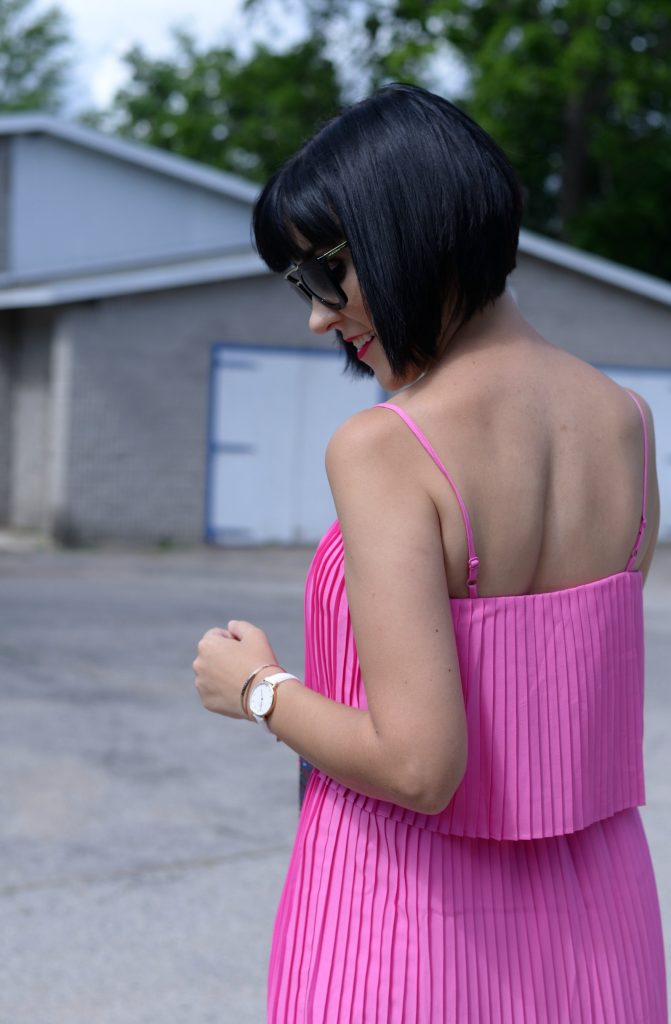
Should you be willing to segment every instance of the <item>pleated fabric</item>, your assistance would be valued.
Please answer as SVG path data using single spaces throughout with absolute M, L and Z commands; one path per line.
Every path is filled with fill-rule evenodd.
M 469 757 L 464 778 L 448 808 L 438 816 L 421 815 L 340 787 L 341 794 L 370 811 L 447 834 L 496 839 L 543 838 L 575 831 L 622 810 L 645 803 L 642 751 L 644 674 L 642 580 L 639 572 L 623 572 L 589 584 L 557 592 L 518 596 L 452 599 L 451 606 L 466 711 Z M 345 591 L 343 539 L 336 521 L 317 549 L 306 585 L 306 685 L 352 707 L 367 707 Z
M 307 789 L 274 932 L 269 975 L 268 1020 L 274 1024 L 359 1024 L 574 1024 L 667 1024 L 665 975 L 659 904 L 648 850 L 637 807 L 644 802 L 642 758 L 643 653 L 642 580 L 638 572 L 623 572 L 591 584 L 548 594 L 457 599 L 451 602 L 466 709 L 470 753 L 464 779 L 447 808 L 439 815 L 424 815 L 361 795 L 314 770 Z M 342 535 L 336 522 L 318 546 L 306 585 L 306 685 L 344 704 L 367 706 L 346 597 Z
M 667 1024 L 660 914 L 651 865 L 638 810 L 625 811 L 571 835 L 531 841 L 492 841 L 449 836 L 378 816 L 341 797 L 320 773 L 312 773 L 275 929 L 269 988 L 269 1020 L 275 1022 L 399 1024 Z

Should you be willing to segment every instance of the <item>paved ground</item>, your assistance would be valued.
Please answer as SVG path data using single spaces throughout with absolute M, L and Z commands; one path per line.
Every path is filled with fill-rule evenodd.
M 193 690 L 190 668 L 195 642 L 204 629 L 233 617 L 253 619 L 266 627 L 285 664 L 302 671 L 302 585 L 310 553 L 303 550 L 221 551 L 205 550 L 160 553 L 16 551 L 0 554 L 0 1024 L 260 1024 L 264 1018 L 265 973 L 272 921 L 296 823 L 297 768 L 294 754 L 253 726 L 204 713 Z M 657 869 L 667 933 L 671 937 L 671 790 L 668 755 L 671 726 L 671 549 L 662 550 L 648 588 L 648 692 L 645 740 L 649 803 L 644 815 Z

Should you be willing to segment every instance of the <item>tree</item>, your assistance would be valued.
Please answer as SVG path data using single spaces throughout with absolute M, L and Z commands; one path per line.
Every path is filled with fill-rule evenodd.
M 309 39 L 279 55 L 258 44 L 248 60 L 241 59 L 231 48 L 199 49 L 191 35 L 177 30 L 174 34 L 176 53 L 172 59 L 149 59 L 140 47 L 133 48 L 125 59 L 132 75 L 129 85 L 118 92 L 109 111 L 91 120 L 100 127 L 116 129 L 119 133 L 261 182 L 313 132 L 317 123 L 334 114 L 340 106 L 340 93 L 333 64 L 324 57 L 319 40 Z
M 671 259 L 666 242 L 671 226 L 671 69 L 667 57 L 671 49 L 671 11 L 653 0 L 536 0 L 510 0 L 501 13 L 489 4 L 481 4 L 467 21 L 447 23 L 451 41 L 465 54 L 473 70 L 469 106 L 474 116 L 501 142 L 523 177 L 528 190 L 527 225 L 641 269 L 671 277 Z M 463 19 L 467 4 L 458 3 L 461 15 Z
M 67 21 L 62 11 L 55 6 L 39 14 L 31 14 L 32 0 L 0 0 L 0 109 L 4 112 L 30 110 L 57 111 L 62 103 L 62 93 L 69 64 L 66 52 L 70 40 Z
M 436 64 L 456 49 L 468 69 L 467 86 L 455 98 L 501 143 L 519 172 L 528 192 L 525 225 L 649 272 L 671 278 L 671 63 L 671 7 L 654 0 L 410 0 L 293 0 L 302 9 L 311 28 L 336 46 L 346 25 L 351 42 L 349 50 L 366 86 L 399 79 L 435 86 Z M 247 7 L 261 6 L 266 0 L 247 0 Z

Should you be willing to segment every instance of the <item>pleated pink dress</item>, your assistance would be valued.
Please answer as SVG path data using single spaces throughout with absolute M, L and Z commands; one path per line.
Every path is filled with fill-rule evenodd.
M 269 974 L 268 1019 L 273 1024 L 648 1024 L 667 1024 L 665 970 L 659 906 L 648 848 L 637 807 L 645 802 L 642 756 L 643 663 L 642 577 L 633 567 L 646 524 L 647 436 L 644 417 L 645 459 L 643 513 L 634 549 L 624 571 L 591 583 L 555 592 L 521 596 L 477 597 L 477 559 L 468 512 L 451 477 L 424 435 L 401 408 L 385 403 L 405 421 L 452 486 L 462 509 L 469 550 L 469 598 L 451 600 L 468 727 L 468 761 L 464 779 L 444 812 L 429 816 L 356 793 L 315 769 L 309 781 L 274 931 Z M 367 707 L 345 592 L 342 537 L 337 521 L 321 540 L 309 572 L 306 590 L 306 686 L 353 707 Z

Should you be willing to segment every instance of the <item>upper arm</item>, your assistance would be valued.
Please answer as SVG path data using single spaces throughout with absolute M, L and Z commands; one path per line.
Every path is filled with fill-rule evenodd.
M 344 540 L 347 596 L 367 700 L 374 728 L 390 758 L 410 773 L 418 789 L 425 787 L 451 795 L 455 775 L 461 777 L 465 763 L 466 737 L 464 707 L 444 563 L 439 517 L 434 503 L 412 474 L 416 440 L 387 414 L 371 408 L 347 421 L 334 435 L 327 450 L 327 468 Z

